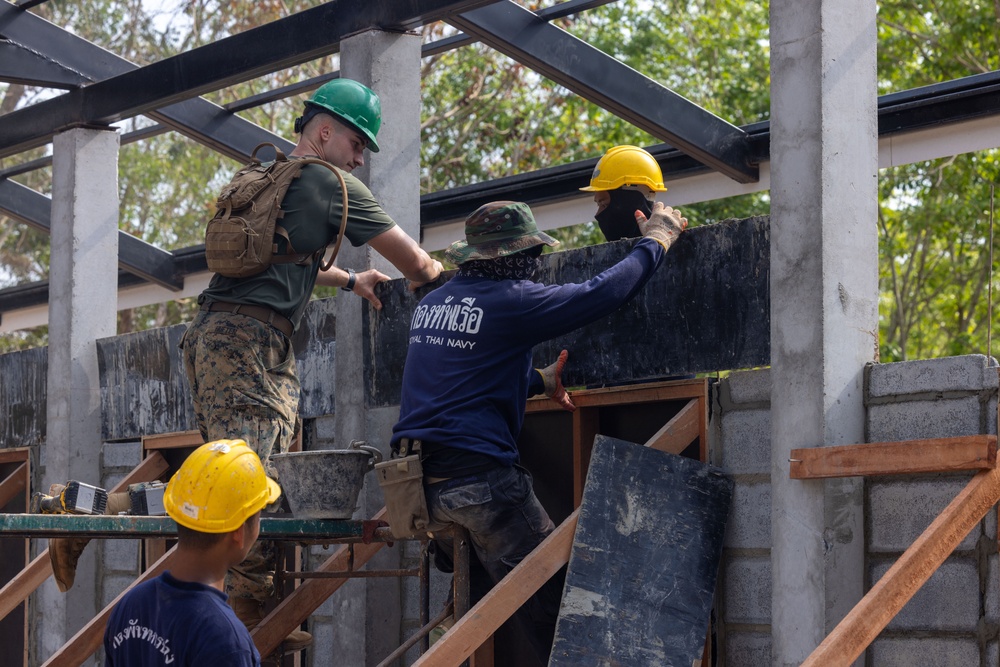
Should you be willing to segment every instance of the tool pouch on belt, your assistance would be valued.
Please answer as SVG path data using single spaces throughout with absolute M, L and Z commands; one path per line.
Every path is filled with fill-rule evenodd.
M 375 472 L 384 494 L 389 526 L 395 538 L 402 539 L 426 536 L 428 532 L 444 528 L 442 524 L 432 523 L 430 519 L 423 486 L 423 471 L 419 451 L 414 454 L 388 460 L 375 465 Z

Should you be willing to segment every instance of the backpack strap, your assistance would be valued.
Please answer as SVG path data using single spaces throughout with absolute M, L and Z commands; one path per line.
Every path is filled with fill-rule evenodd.
M 339 170 L 328 162 L 317 158 L 300 158 L 295 161 L 300 165 L 295 177 L 297 178 L 306 164 L 319 164 L 329 169 L 337 178 L 341 186 L 342 204 L 342 213 L 339 231 L 333 252 L 328 261 L 321 263 L 320 268 L 325 271 L 332 267 L 341 246 L 345 233 L 348 214 L 348 194 L 345 180 Z M 276 224 L 274 233 L 283 237 L 286 241 L 289 252 L 284 255 L 272 254 L 271 263 L 294 263 L 302 265 L 322 260 L 329 246 L 325 246 L 311 253 L 305 254 L 296 253 L 287 232 L 280 224 Z M 273 146 L 280 159 L 287 160 L 283 153 L 275 146 Z M 254 151 L 254 155 L 261 146 L 274 144 L 260 144 Z M 279 213 L 279 218 L 283 216 L 283 211 Z

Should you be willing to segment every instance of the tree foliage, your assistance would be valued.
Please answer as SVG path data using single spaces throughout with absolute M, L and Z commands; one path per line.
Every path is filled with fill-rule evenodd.
M 883 361 L 985 351 L 990 328 L 990 187 L 999 180 L 996 150 L 891 169 L 881 172 L 879 217 L 881 298 L 881 355 Z M 427 193 L 598 156 L 615 144 L 652 145 L 660 141 L 480 43 L 476 43 L 422 60 L 421 191 Z M 769 119 L 768 4 L 726 0 L 620 0 L 556 21 L 556 25 L 736 126 Z M 53 0 L 30 10 L 136 63 L 150 63 L 318 4 L 320 0 L 91 0 L 72 2 Z M 878 87 L 882 94 L 1000 69 L 1000 4 L 949 0 L 890 0 L 878 3 Z M 236 164 L 176 133 L 164 132 L 139 142 L 123 144 L 120 156 L 121 229 L 163 248 L 175 249 L 199 243 L 217 190 Z M 45 279 L 48 267 L 48 236 L 0 218 L 0 288 Z M 259 78 L 206 96 L 221 105 L 337 69 L 336 55 Z M 695 225 L 768 213 L 768 192 L 685 206 L 684 213 Z M 193 303 L 183 300 L 120 313 L 120 333 L 191 319 Z M 287 137 L 302 105 L 299 97 L 240 112 L 246 119 Z M 25 106 L 57 92 L 0 83 L 0 114 Z M 568 248 L 602 240 L 592 220 L 555 232 Z M 45 328 L 0 339 L 0 350 L 45 343 Z M 49 194 L 51 170 L 39 169 L 14 177 L 21 184 Z M 456 33 L 443 23 L 423 28 L 425 43 Z M 0 169 L 43 156 L 47 148 L 0 160 Z M 153 122 L 140 117 L 122 124 L 123 135 Z M 551 3 L 518 0 L 532 10 Z

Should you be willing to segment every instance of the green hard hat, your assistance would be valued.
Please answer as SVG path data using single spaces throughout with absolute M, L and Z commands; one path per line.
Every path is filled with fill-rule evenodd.
M 348 123 L 367 138 L 368 148 L 373 152 L 380 151 L 375 137 L 381 126 L 381 107 L 379 98 L 372 90 L 358 82 L 348 79 L 339 78 L 328 82 L 321 86 L 306 103 L 307 111 L 310 105 L 332 114 Z

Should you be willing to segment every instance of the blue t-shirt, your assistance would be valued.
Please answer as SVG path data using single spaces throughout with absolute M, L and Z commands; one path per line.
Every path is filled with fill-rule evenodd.
M 202 667 L 209 665 L 216 667 L 259 667 L 261 663 L 259 654 L 246 628 L 227 603 L 227 596 L 215 588 L 198 583 L 179 581 L 166 572 L 137 586 L 123 597 L 113 610 L 104 635 L 105 667 L 124 667 L 166 665 L 173 667 Z
M 509 467 L 518 461 L 516 441 L 521 429 L 530 384 L 537 384 L 538 374 L 531 369 L 532 348 L 538 343 L 555 338 L 610 314 L 634 296 L 644 286 L 666 255 L 661 246 L 651 239 L 641 239 L 625 259 L 583 284 L 546 285 L 524 280 L 494 280 L 459 275 L 424 297 L 412 316 L 401 394 L 400 417 L 393 430 L 392 446 L 404 437 L 488 455 Z

